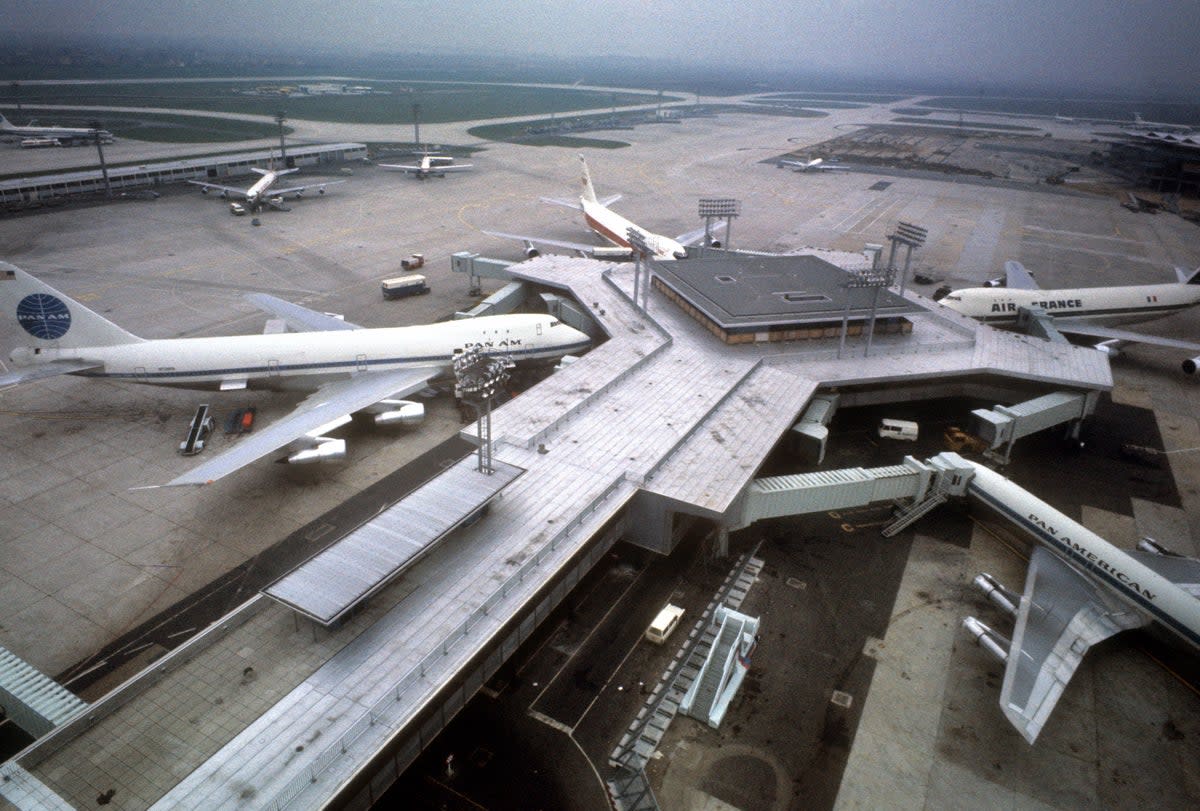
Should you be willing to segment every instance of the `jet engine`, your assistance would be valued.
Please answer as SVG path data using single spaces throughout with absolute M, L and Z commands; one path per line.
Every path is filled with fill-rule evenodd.
M 304 449 L 291 454 L 285 459 L 286 463 L 298 465 L 307 464 L 318 464 L 328 462 L 344 460 L 346 456 L 346 441 L 342 439 L 327 439 L 316 446 Z
M 1007 661 L 1011 644 L 1010 640 L 997 633 L 976 618 L 969 616 L 963 619 L 963 625 L 981 647 L 1001 662 Z
M 524 252 L 527 258 L 535 258 L 540 256 L 540 252 L 531 241 L 526 240 L 524 243 Z
M 1200 366 L 1200 356 L 1182 361 L 1182 369 L 1185 373 L 1190 375 L 1195 373 Z

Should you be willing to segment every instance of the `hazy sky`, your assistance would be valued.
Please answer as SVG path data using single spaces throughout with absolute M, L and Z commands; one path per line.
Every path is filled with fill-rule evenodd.
M 802 70 L 904 77 L 998 81 L 1008 76 L 1016 83 L 1123 87 L 1132 92 L 1170 89 L 1196 95 L 1200 87 L 1200 0 L 909 0 L 810 0 L 792 3 L 760 0 L 353 0 L 340 3 L 312 0 L 4 0 L 4 28 L 15 33 L 86 33 L 195 36 L 218 41 L 253 38 L 279 46 L 310 43 L 396 51 L 501 50 L 507 53 L 657 56 L 720 65 L 792 67 Z

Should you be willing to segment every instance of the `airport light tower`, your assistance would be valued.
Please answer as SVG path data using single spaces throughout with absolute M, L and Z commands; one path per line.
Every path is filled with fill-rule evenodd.
M 888 267 L 894 274 L 894 260 L 898 244 L 906 246 L 905 265 L 901 275 L 900 294 L 904 293 L 910 267 L 912 253 L 914 249 L 923 246 L 928 234 L 927 229 L 906 222 L 898 222 L 896 233 L 885 237 L 892 242 L 888 263 Z
M 279 110 L 275 116 L 275 120 L 278 126 L 279 134 L 281 161 L 284 167 L 287 168 L 287 161 L 285 141 L 284 130 L 284 125 L 286 121 L 286 110 Z
M 492 356 L 484 354 L 479 344 L 467 348 L 456 356 L 453 362 L 457 395 L 474 407 L 477 416 L 478 454 L 477 470 L 490 475 L 493 471 L 492 456 L 491 421 L 492 399 L 510 375 L 509 371 L 514 365 L 508 354 Z
M 712 225 L 714 220 L 724 219 L 726 223 L 725 239 L 723 245 L 727 250 L 731 245 L 731 239 L 732 219 L 740 215 L 740 200 L 729 198 L 701 198 L 699 202 L 698 212 L 700 217 L 705 220 L 705 231 L 704 246 L 709 247 L 713 245 L 712 232 Z
M 884 270 L 872 269 L 854 272 L 850 280 L 841 284 L 846 291 L 846 300 L 837 358 L 842 358 L 848 331 L 848 323 L 851 306 L 851 291 L 857 289 L 869 289 L 873 291 L 868 322 L 866 328 L 867 340 L 864 357 L 869 356 L 876 317 L 880 290 L 889 287 L 894 280 L 895 268 L 890 265 Z
M 102 147 L 102 138 L 101 136 L 102 128 L 100 120 L 92 120 L 89 125 L 94 142 L 97 149 L 100 166 L 104 183 L 106 197 L 112 199 L 112 190 L 107 166 Z
M 653 252 L 646 240 L 646 235 L 637 228 L 629 227 L 626 236 L 635 257 L 633 298 L 635 307 L 639 307 L 645 312 L 648 302 L 648 293 L 651 273 L 648 258 Z M 641 280 L 644 269 L 645 281 Z

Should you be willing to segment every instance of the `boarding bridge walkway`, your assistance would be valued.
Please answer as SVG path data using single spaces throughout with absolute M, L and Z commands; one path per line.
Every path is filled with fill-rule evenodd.
M 35 738 L 46 734 L 59 724 L 89 706 L 85 702 L 15 654 L 0 645 L 0 704 L 8 718 L 27 733 Z
M 827 341 L 727 346 L 656 292 L 650 296 L 649 316 L 631 305 L 632 267 L 550 255 L 512 268 L 515 277 L 572 295 L 611 339 L 493 413 L 494 459 L 526 471 L 504 489 L 481 520 L 458 530 L 328 630 L 269 597 L 259 595 L 0 767 L 0 796 L 24 809 L 89 808 L 111 788 L 113 808 L 318 808 L 363 797 L 382 759 L 392 773 L 405 769 L 619 536 L 670 552 L 674 512 L 705 516 L 725 528 L 747 521 L 750 484 L 766 456 L 820 387 L 860 382 L 889 386 L 911 381 L 954 381 L 978 374 L 1083 388 L 1112 387 L 1103 356 L 1091 350 L 977 336 L 979 326 L 932 314 L 910 335 L 877 336 L 869 358 L 861 340 L 850 341 L 842 359 Z M 633 510 L 658 510 L 658 522 L 629 519 Z

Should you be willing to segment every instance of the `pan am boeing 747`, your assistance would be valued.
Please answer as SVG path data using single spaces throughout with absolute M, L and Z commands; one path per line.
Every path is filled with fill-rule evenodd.
M 399 399 L 426 388 L 432 379 L 448 376 L 455 356 L 472 347 L 519 362 L 551 359 L 587 348 L 589 337 L 548 315 L 516 314 L 482 317 L 406 327 L 366 329 L 261 293 L 249 297 L 256 305 L 273 313 L 300 332 L 219 337 L 147 340 L 135 336 L 11 264 L 0 262 L 0 315 L 15 322 L 29 339 L 9 356 L 17 371 L 0 376 L 0 387 L 65 374 L 122 381 L 227 391 L 249 388 L 298 389 L 313 392 L 287 416 L 239 441 L 235 446 L 167 484 L 207 484 L 287 445 L 290 463 L 309 463 L 345 457 L 345 441 L 323 436 L 359 412 L 370 413 L 378 425 L 410 422 L 424 413 L 420 405 Z
M 1103 341 L 1095 348 L 1115 356 L 1126 343 L 1141 343 L 1200 353 L 1200 343 L 1179 340 L 1112 328 L 1108 325 L 1141 322 L 1165 316 L 1200 304 L 1200 269 L 1190 272 L 1176 268 L 1178 281 L 1174 283 L 1046 290 L 1040 289 L 1029 272 L 1018 262 L 1010 261 L 1005 264 L 1005 282 L 1003 286 L 970 288 L 950 292 L 939 300 L 939 304 L 987 323 L 1003 326 L 1016 325 L 1021 310 L 1039 309 L 1048 316 L 1052 327 L 1063 334 L 1099 338 Z M 1192 375 L 1200 365 L 1199 354 L 1182 362 L 1182 369 Z
M 1036 542 L 1030 562 L 1023 594 L 1013 593 L 988 574 L 980 574 L 974 581 L 1000 609 L 1016 618 L 1012 643 L 972 616 L 964 619 L 964 625 L 983 647 L 1006 664 L 999 700 L 1004 714 L 1030 744 L 1035 741 L 1088 648 L 1120 632 L 1152 625 L 1165 629 L 1170 637 L 1200 651 L 1200 560 L 1174 553 L 1146 538 L 1133 550 L 1123 551 L 992 470 L 972 463 L 975 470 L 966 492 L 1029 534 Z

